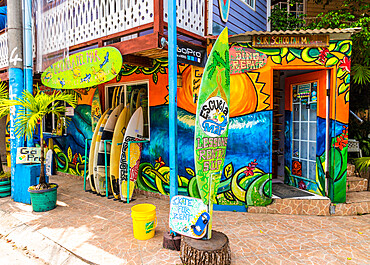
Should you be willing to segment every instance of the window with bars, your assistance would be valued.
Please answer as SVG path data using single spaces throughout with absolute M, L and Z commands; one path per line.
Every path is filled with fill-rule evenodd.
M 316 180 L 316 133 L 317 117 L 316 100 L 317 82 L 304 84 L 293 86 L 293 123 L 292 162 L 293 160 L 292 169 L 292 174 L 296 176 L 314 180 Z M 315 91 L 314 94 L 311 92 Z
M 249 7 L 254 10 L 255 10 L 255 1 L 257 0 L 240 0 L 247 5 Z
M 285 1 L 277 2 L 276 4 L 272 5 L 272 9 L 276 6 L 280 7 L 280 9 L 285 10 L 286 10 L 288 14 L 294 14 L 298 19 L 301 15 L 305 14 L 305 1 L 303 0 L 296 0 L 290 1 L 292 0 L 289 0 Z

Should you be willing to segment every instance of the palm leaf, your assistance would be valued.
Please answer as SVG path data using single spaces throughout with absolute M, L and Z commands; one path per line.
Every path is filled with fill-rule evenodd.
M 51 113 L 55 114 L 59 117 L 65 110 L 64 105 L 60 106 L 59 101 L 64 101 L 73 107 L 76 107 L 77 101 L 74 95 L 67 95 L 61 92 L 54 92 L 51 96 L 38 91 L 34 97 L 29 91 L 24 91 L 22 98 L 16 100 L 16 103 L 12 102 L 15 105 L 20 105 L 19 113 L 23 113 L 16 118 L 16 125 L 15 132 L 17 136 L 22 136 L 27 135 L 27 137 L 32 138 L 35 129 L 37 125 L 46 115 Z M 53 105 L 54 101 L 56 103 Z
M 358 158 L 354 159 L 354 162 L 357 170 L 360 171 L 364 171 L 368 169 L 369 169 L 370 165 L 370 157 L 360 157 L 362 158 Z

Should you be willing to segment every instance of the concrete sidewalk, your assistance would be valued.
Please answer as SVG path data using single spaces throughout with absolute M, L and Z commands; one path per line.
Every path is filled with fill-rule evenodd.
M 168 250 L 162 248 L 163 233 L 168 232 L 168 220 L 169 208 L 168 201 L 141 195 L 136 195 L 136 200 L 128 205 L 120 202 L 83 191 L 83 181 L 63 176 L 52 176 L 51 181 L 59 184 L 57 209 L 43 213 L 34 213 L 31 206 L 13 202 L 9 197 L 0 199 L 0 234 L 15 242 L 17 246 L 24 247 L 47 263 L 52 264 L 156 264 L 181 264 L 179 252 Z M 226 212 L 214 212 L 213 230 L 224 232 L 229 238 L 232 254 L 232 264 L 370 264 L 370 215 L 356 216 L 312 216 L 261 214 Z M 131 207 L 140 203 L 151 203 L 157 207 L 158 224 L 155 237 L 146 241 L 141 241 L 134 238 L 132 232 Z

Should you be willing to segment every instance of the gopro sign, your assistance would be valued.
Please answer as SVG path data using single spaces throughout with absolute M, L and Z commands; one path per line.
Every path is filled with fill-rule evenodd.
M 184 63 L 203 67 L 205 66 L 206 56 L 206 50 L 202 48 L 194 47 L 189 46 L 191 45 L 187 45 L 180 43 L 178 43 L 177 48 L 177 57 L 178 61 Z

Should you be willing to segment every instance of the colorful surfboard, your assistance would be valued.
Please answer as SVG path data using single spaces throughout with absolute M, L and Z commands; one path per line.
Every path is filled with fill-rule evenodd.
M 92 49 L 71 55 L 53 64 L 45 70 L 41 77 L 41 81 L 45 86 L 57 89 L 75 89 L 91 87 L 100 84 L 110 81 L 118 74 L 122 66 L 122 56 L 119 50 L 113 47 L 104 47 L 102 48 Z
M 102 133 L 101 140 L 99 146 L 97 161 L 97 177 L 96 188 L 98 193 L 102 195 L 106 195 L 106 185 L 105 158 L 105 152 L 106 152 L 107 164 L 107 168 L 108 180 L 109 180 L 110 164 L 110 157 L 111 143 L 107 142 L 105 147 L 104 141 L 112 140 L 115 124 L 116 126 L 117 119 L 123 107 L 122 103 L 116 107 L 112 112 L 106 122 L 104 129 Z M 112 188 L 108 187 L 109 192 Z M 110 180 L 108 182 L 108 186 L 110 185 Z
M 90 185 L 90 189 L 91 187 L 92 191 L 96 192 L 94 178 L 94 161 L 95 151 L 96 141 L 100 127 L 102 123 L 106 118 L 107 112 L 110 110 L 106 110 L 102 115 L 97 124 L 95 128 L 91 143 L 90 147 L 89 156 L 88 178 Z
M 229 117 L 230 91 L 230 78 L 229 55 L 228 32 L 226 27 L 216 41 L 208 58 L 202 78 L 196 114 L 195 133 L 194 145 L 196 177 L 199 190 L 202 201 L 207 205 L 210 201 L 214 204 L 222 173 L 227 144 Z
M 98 161 L 98 155 L 100 147 L 100 144 L 102 136 L 103 131 L 107 121 L 113 110 L 111 109 L 109 109 L 102 121 L 98 131 L 95 143 L 94 155 L 93 166 L 94 186 L 96 190 L 97 193 L 99 193 L 97 189 L 98 177 L 97 169 Z
M 53 170 L 54 166 L 53 155 L 53 151 L 54 150 L 50 149 L 46 152 L 45 165 L 45 174 L 50 177 L 54 173 Z
M 120 188 L 120 196 L 123 201 L 127 201 L 127 185 L 129 180 L 130 185 L 129 194 L 129 199 L 131 199 L 136 181 L 140 162 L 141 157 L 142 143 L 132 143 L 130 146 L 130 160 L 128 164 L 128 145 L 130 141 L 143 140 L 143 111 L 141 107 L 135 111 L 130 120 L 127 127 L 122 145 L 119 174 L 120 178 L 119 180 Z M 130 178 L 128 181 L 128 166 L 130 169 Z
M 111 151 L 110 170 L 110 176 L 112 192 L 116 199 L 120 199 L 119 184 L 119 162 L 121 154 L 122 144 L 121 146 L 128 123 L 130 119 L 130 115 L 129 104 L 123 110 L 119 116 L 114 130 L 112 141 Z M 117 144 L 120 143 L 120 145 Z
M 101 109 L 101 105 L 100 101 L 99 92 L 98 88 L 96 88 L 92 99 L 91 108 L 91 113 L 92 131 L 95 131 L 95 127 L 96 127 L 102 115 Z

